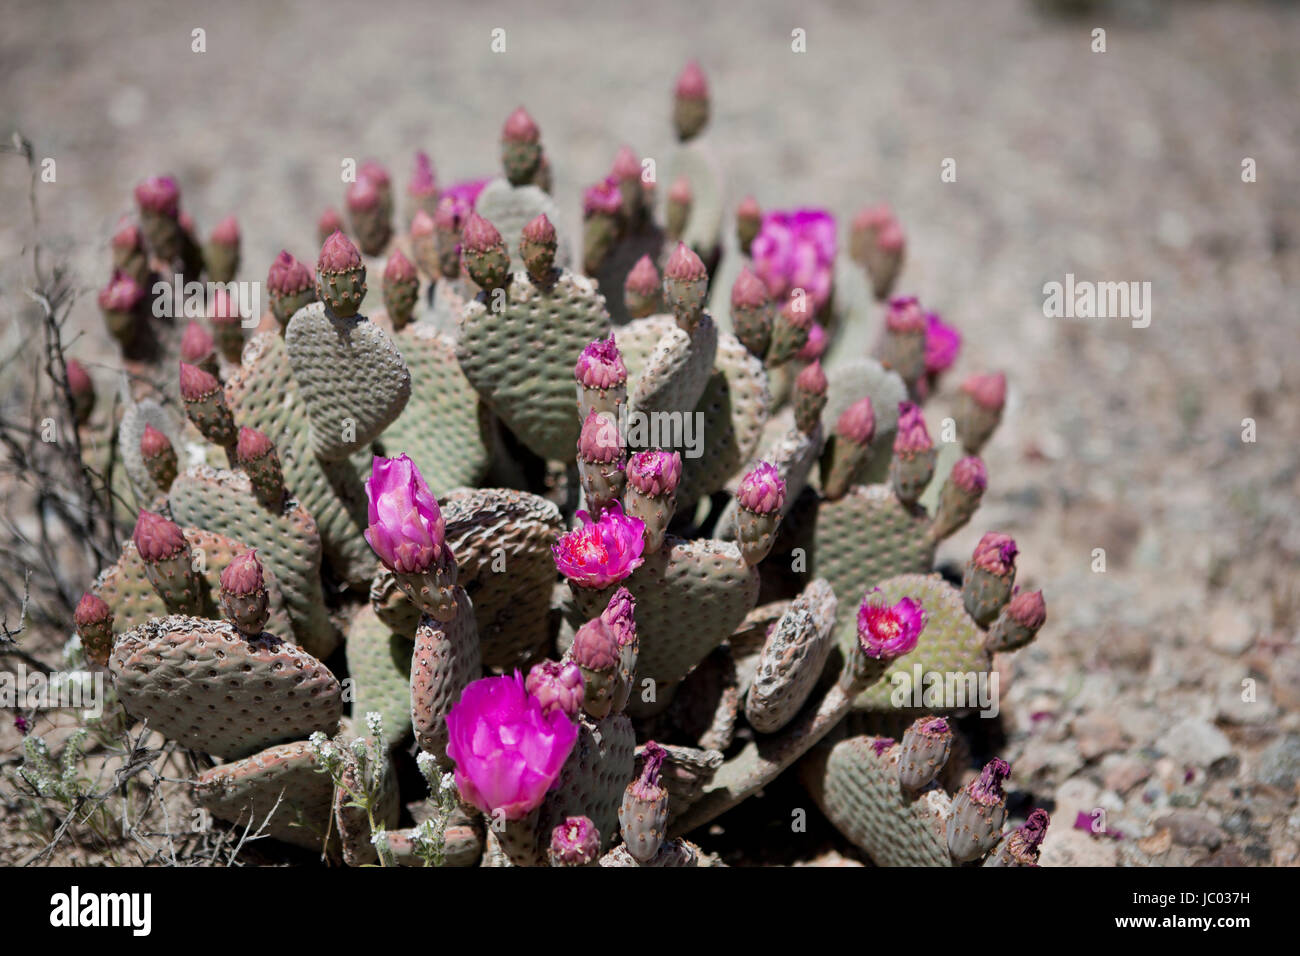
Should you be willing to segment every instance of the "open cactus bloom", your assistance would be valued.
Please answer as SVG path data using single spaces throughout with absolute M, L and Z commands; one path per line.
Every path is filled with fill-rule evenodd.
M 368 501 L 368 526 L 364 533 L 366 540 L 383 563 L 394 572 L 421 575 L 442 559 L 446 546 L 444 520 L 436 500 L 413 461 L 404 454 L 392 459 L 375 456 L 371 475 L 365 484 Z
M 583 523 L 582 527 L 561 536 L 552 548 L 557 569 L 572 583 L 586 588 L 601 589 L 623 580 L 642 564 L 644 522 L 640 519 L 624 515 L 621 504 L 615 502 L 595 521 L 587 511 L 577 511 L 577 516 Z
M 759 233 L 752 242 L 751 253 L 758 276 L 764 280 L 773 298 L 780 299 L 788 298 L 796 289 L 804 290 L 816 310 L 822 308 L 830 299 L 837 243 L 835 219 L 828 211 L 818 209 L 803 208 L 788 212 L 775 211 L 765 214 Z
M 877 589 L 867 595 L 860 606 L 857 615 L 859 644 L 865 654 L 872 659 L 885 660 L 897 658 L 915 649 L 926 622 L 925 611 L 918 602 L 907 596 L 892 605 L 887 605 Z
M 540 805 L 563 767 L 578 737 L 578 727 L 559 706 L 544 713 L 543 702 L 529 693 L 518 670 L 512 675 L 480 679 L 468 685 L 445 719 L 450 737 L 446 753 L 455 763 L 455 781 L 462 798 L 489 816 L 519 821 Z

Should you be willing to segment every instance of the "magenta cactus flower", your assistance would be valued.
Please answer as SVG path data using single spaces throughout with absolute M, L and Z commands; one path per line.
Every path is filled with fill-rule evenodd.
M 624 579 L 642 564 L 644 522 L 638 518 L 624 515 L 621 504 L 615 501 L 595 521 L 586 510 L 576 512 L 583 526 L 560 537 L 552 547 L 557 568 L 570 582 L 585 587 L 601 589 Z
M 586 189 L 583 194 L 583 214 L 585 219 L 594 215 L 603 214 L 613 216 L 618 214 L 621 209 L 622 199 L 617 179 L 611 175 Z
M 803 288 L 816 309 L 823 307 L 830 297 L 836 248 L 836 225 L 833 216 L 824 210 L 803 208 L 790 212 L 774 211 L 764 215 L 762 226 L 751 245 L 751 254 L 756 272 L 765 282 L 774 298 L 786 298 L 794 288 Z
M 960 351 L 962 337 L 955 328 L 944 323 L 937 313 L 931 312 L 926 315 L 925 369 L 928 374 L 935 375 L 946 370 L 953 365 Z
M 584 388 L 607 389 L 627 382 L 628 372 L 612 334 L 608 339 L 596 340 L 588 344 L 581 353 L 575 367 L 575 378 Z
M 915 648 L 926 622 L 926 614 L 920 603 L 907 596 L 892 605 L 886 604 L 878 588 L 867 594 L 858 610 L 857 625 L 859 643 L 866 656 L 875 659 L 892 659 L 903 656 Z
M 894 449 L 896 455 L 914 454 L 928 451 L 934 447 L 932 439 L 929 435 L 920 407 L 913 403 L 905 401 L 899 403 L 899 414 Z
M 675 451 L 645 450 L 633 454 L 629 459 L 625 469 L 628 481 L 640 492 L 650 497 L 654 497 L 675 492 L 681 477 L 682 465 L 680 453 Z
M 485 179 L 466 180 L 454 183 L 442 192 L 440 196 L 440 202 L 449 197 L 471 210 L 475 207 L 478 197 L 490 181 L 490 177 Z
M 1007 535 L 989 531 L 979 541 L 972 555 L 972 561 L 974 565 L 997 576 L 1004 576 L 1013 573 L 1018 550 L 1014 539 Z
M 369 504 L 368 515 L 369 526 L 364 533 L 366 540 L 385 565 L 395 572 L 406 574 L 423 574 L 440 558 L 445 547 L 445 523 L 436 500 L 414 462 L 405 454 L 392 459 L 375 456 L 371 474 L 365 484 Z
M 986 490 L 988 481 L 986 468 L 982 460 L 974 456 L 968 456 L 955 463 L 950 473 L 950 477 L 956 486 L 967 494 L 979 494 Z
M 540 805 L 557 778 L 578 737 L 578 726 L 558 707 L 544 714 L 542 701 L 528 693 L 522 676 L 516 670 L 513 675 L 480 679 L 468 685 L 445 719 L 449 735 L 447 754 L 455 763 L 455 781 L 462 798 L 492 818 L 499 814 L 508 820 L 520 820 Z

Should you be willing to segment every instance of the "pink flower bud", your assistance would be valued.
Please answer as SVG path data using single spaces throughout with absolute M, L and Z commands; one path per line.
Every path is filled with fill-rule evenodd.
M 698 281 L 707 279 L 707 271 L 700 257 L 683 242 L 679 242 L 676 248 L 670 257 L 665 269 L 665 278 L 680 281 Z
M 924 333 L 927 323 L 925 314 L 922 310 L 916 297 L 900 296 L 890 300 L 886 318 L 887 328 L 892 332 L 905 334 L 919 332 Z
M 115 270 L 109 284 L 98 293 L 98 304 L 102 310 L 127 313 L 133 311 L 145 295 L 143 288 L 128 274 L 120 270 Z
M 636 638 L 636 625 L 634 617 L 635 601 L 630 591 L 625 587 L 620 587 L 613 594 L 604 611 L 601 612 L 600 619 L 612 632 L 618 645 L 622 647 L 631 644 Z
M 211 322 L 219 326 L 241 326 L 241 316 L 227 292 L 219 288 L 212 291 L 208 317 Z
M 675 451 L 647 450 L 635 453 L 630 457 L 625 469 L 628 482 L 641 493 L 649 497 L 656 497 L 675 492 L 681 477 L 682 464 L 680 453 Z
M 805 393 L 820 395 L 824 395 L 828 387 L 828 381 L 819 360 L 814 359 L 810 364 L 804 367 L 796 377 L 795 388 Z
M 622 199 L 617 180 L 611 176 L 587 188 L 583 195 L 583 211 L 584 219 L 598 214 L 617 215 L 621 209 Z
M 558 709 L 570 718 L 576 718 L 581 709 L 584 698 L 584 684 L 580 667 L 571 662 L 561 664 L 547 659 L 533 666 L 526 679 L 526 689 L 529 695 L 541 701 L 543 717 Z
M 221 220 L 211 233 L 210 238 L 212 243 L 229 247 L 237 247 L 240 242 L 240 231 L 236 218 L 232 215 Z
M 962 337 L 956 329 L 944 323 L 937 313 L 930 312 L 927 316 L 925 359 L 925 369 L 927 373 L 934 375 L 946 370 L 954 363 L 960 351 Z
M 483 253 L 504 245 L 501 235 L 494 225 L 476 213 L 471 212 L 465 222 L 462 234 L 462 248 L 467 253 Z
M 797 357 L 803 361 L 810 362 L 820 358 L 824 354 L 828 344 L 828 336 L 824 327 L 814 320 L 809 329 L 806 344 L 797 352 Z
M 870 230 L 877 230 L 894 220 L 894 216 L 890 208 L 886 203 L 863 208 L 853 219 L 852 226 L 853 231 Z
M 629 272 L 625 284 L 625 291 L 632 294 L 647 297 L 654 296 L 659 290 L 661 283 L 661 279 L 657 269 L 649 254 L 642 256 Z
M 950 476 L 955 485 L 963 491 L 969 494 L 981 494 L 987 487 L 987 473 L 984 463 L 977 457 L 971 456 L 959 460 L 952 468 Z
M 734 283 L 731 294 L 731 304 L 733 309 L 747 308 L 752 309 L 760 308 L 770 302 L 770 294 L 766 283 L 747 267 L 741 270 Z
M 556 231 L 546 214 L 542 213 L 529 222 L 522 231 L 522 239 L 527 242 L 545 245 L 554 245 L 557 241 Z
M 143 236 L 138 226 L 128 220 L 122 220 L 112 237 L 111 242 L 112 249 L 125 253 L 136 252 L 142 250 L 144 246 Z
M 601 673 L 610 673 L 618 666 L 620 645 L 614 631 L 601 618 L 597 617 L 585 623 L 577 630 L 571 649 L 572 658 L 580 667 L 592 672 Z
M 67 359 L 66 364 L 67 381 L 69 389 L 74 398 L 89 395 L 93 396 L 94 392 L 93 382 L 83 365 L 75 359 Z
M 178 218 L 180 192 L 175 179 L 169 176 L 160 176 L 147 179 L 135 188 L 135 199 L 142 210 L 173 219 Z
M 441 558 L 445 543 L 445 523 L 436 500 L 413 461 L 404 454 L 392 459 L 375 456 L 372 471 L 365 484 L 368 501 L 368 526 L 363 535 L 382 562 L 393 571 L 405 574 L 422 574 Z
M 503 126 L 502 133 L 502 139 L 507 142 L 533 144 L 540 141 L 540 130 L 531 116 L 521 105 L 509 115 Z
M 246 596 L 254 594 L 264 587 L 263 569 L 254 549 L 235 557 L 220 574 L 220 584 L 222 589 L 236 596 Z
M 360 252 L 348 237 L 341 230 L 337 230 L 324 241 L 317 265 L 318 270 L 329 273 L 345 272 L 362 268 L 363 262 Z
M 382 193 L 388 191 L 391 187 L 390 177 L 384 166 L 375 159 L 366 159 L 357 170 L 357 182 L 363 181 L 371 183 Z
M 345 195 L 345 200 L 348 210 L 355 212 L 363 212 L 377 209 L 381 201 L 380 187 L 371 179 L 359 178 L 349 186 Z
M 934 446 L 929 434 L 920 408 L 912 402 L 899 402 L 899 416 L 894 446 L 895 455 L 913 455 L 931 450 Z
M 564 822 L 553 829 L 550 843 L 549 858 L 552 866 L 585 866 L 594 864 L 600 855 L 600 836 L 598 830 L 587 816 L 567 817 Z
M 199 322 L 191 321 L 183 334 L 180 345 L 180 356 L 184 363 L 199 364 L 211 355 L 215 347 L 214 341 L 210 333 Z
M 693 201 L 693 195 L 690 180 L 684 175 L 680 175 L 671 184 L 668 194 L 668 202 L 688 207 Z
M 267 283 L 268 293 L 289 296 L 295 295 L 313 287 L 314 279 L 309 269 L 286 250 L 282 250 L 272 264 L 268 272 Z
M 675 89 L 675 94 L 678 98 L 690 100 L 702 100 L 707 98 L 709 92 L 706 76 L 697 61 L 691 60 L 686 65 L 678 77 Z
M 584 348 L 575 367 L 575 377 L 580 384 L 587 388 L 606 389 L 625 383 L 628 377 L 628 372 L 617 347 L 613 335 L 606 339 L 593 341 Z
M 836 424 L 836 433 L 845 440 L 860 446 L 864 446 L 870 443 L 874 437 L 875 425 L 874 411 L 870 398 L 865 396 L 851 405 L 841 414 Z
M 147 459 L 159 457 L 173 451 L 172 444 L 165 434 L 147 423 L 140 441 L 140 451 L 143 457 Z
M 877 589 L 867 594 L 858 610 L 857 625 L 859 644 L 868 657 L 878 660 L 888 660 L 900 657 L 914 649 L 926 622 L 926 614 L 920 603 L 909 597 L 904 597 L 893 605 L 885 605 L 883 594 Z
M 133 533 L 133 541 L 142 559 L 147 562 L 155 563 L 174 557 L 188 549 L 188 544 L 179 525 L 157 514 L 141 509 Z
M 557 569 L 572 583 L 588 588 L 601 589 L 624 579 L 642 564 L 644 522 L 640 519 L 624 515 L 620 504 L 616 501 L 603 511 L 599 519 L 594 521 L 586 511 L 577 511 L 577 516 L 583 523 L 582 527 L 561 536 L 552 547 Z
M 336 209 L 329 207 L 322 212 L 317 223 L 317 233 L 324 239 L 336 232 L 341 232 L 343 228 L 342 217 Z
M 252 462 L 274 452 L 274 445 L 263 432 L 247 427 L 241 427 L 238 434 L 236 449 L 236 460 Z
M 1041 591 L 1021 592 L 1012 597 L 1004 611 L 1019 625 L 1036 633 L 1042 626 L 1045 621 L 1046 613 L 1045 602 Z
M 578 443 L 578 451 L 583 460 L 590 463 L 612 463 L 620 460 L 623 455 L 623 446 L 616 422 L 611 416 L 602 414 L 593 409 L 588 415 L 582 426 Z
M 468 685 L 446 718 L 449 737 L 447 754 L 455 763 L 455 780 L 462 798 L 491 817 L 499 813 L 509 820 L 520 820 L 541 804 L 559 775 L 577 739 L 578 725 L 557 708 L 544 715 L 542 703 L 528 693 L 518 671 L 511 675 L 481 679 Z
M 79 602 L 74 612 L 74 624 L 79 631 L 86 628 L 101 625 L 112 620 L 111 608 L 97 595 L 92 592 L 86 592 Z
M 968 377 L 961 387 L 963 392 L 967 393 L 977 404 L 991 411 L 1000 411 L 1004 405 L 1006 390 L 1006 378 L 1001 372 L 982 375 L 978 374 Z
M 418 279 L 415 267 L 405 255 L 400 250 L 395 248 L 387 261 L 383 275 L 385 282 L 416 282 Z
M 972 555 L 974 565 L 995 575 L 1003 576 L 1013 573 L 1018 549 L 1013 539 L 1007 535 L 989 531 L 981 538 Z
M 213 375 L 194 365 L 181 362 L 179 380 L 181 396 L 188 401 L 201 401 L 219 391 L 221 387 L 219 382 Z
M 785 501 L 786 485 L 775 466 L 769 463 L 760 461 L 755 468 L 746 474 L 741 481 L 737 495 L 740 505 L 750 511 L 760 514 L 769 514 L 780 510 Z
M 752 195 L 747 195 L 741 202 L 737 208 L 736 216 L 739 221 L 751 221 L 757 226 L 761 221 L 761 210 L 756 200 Z
M 1010 765 L 1001 759 L 995 758 L 984 766 L 978 778 L 974 780 L 967 786 L 966 791 L 974 802 L 986 805 L 1002 803 L 1006 797 L 1002 784 L 1012 771 Z
M 436 195 L 436 181 L 433 165 L 427 153 L 420 151 L 415 154 L 415 167 L 408 184 L 408 193 L 412 198 L 420 199 Z
M 616 155 L 611 172 L 614 178 L 621 181 L 639 180 L 641 173 L 641 163 L 636 154 L 628 145 L 622 145 Z
M 435 221 L 425 210 L 421 209 L 415 213 L 410 226 L 410 236 L 414 239 L 432 236 L 435 231 Z M 454 208 L 455 200 L 450 198 L 446 201 Z

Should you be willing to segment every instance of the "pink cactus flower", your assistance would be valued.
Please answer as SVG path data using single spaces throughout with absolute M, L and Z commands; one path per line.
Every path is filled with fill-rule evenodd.
M 618 187 L 618 181 L 614 176 L 609 176 L 586 189 L 583 194 L 583 213 L 585 219 L 597 214 L 616 215 L 621 211 L 621 193 Z
M 614 502 L 594 521 L 587 511 L 576 512 L 584 526 L 560 537 L 552 547 L 557 569 L 570 581 L 583 587 L 601 589 L 624 579 L 642 564 L 644 522 L 638 518 L 624 515 L 621 504 Z
M 761 461 L 742 478 L 737 494 L 740 506 L 759 514 L 768 514 L 778 511 L 784 504 L 786 493 L 786 484 L 780 475 L 779 470 L 771 463 Z
M 441 557 L 445 542 L 445 523 L 436 500 L 413 461 L 405 454 L 392 459 L 375 456 L 371 474 L 365 485 L 369 502 L 368 513 L 369 526 L 364 533 L 366 540 L 386 566 L 397 573 L 418 574 L 425 572 Z
M 869 658 L 890 660 L 902 656 L 915 648 L 926 623 L 926 614 L 920 603 L 906 596 L 893 605 L 886 605 L 878 588 L 867 594 L 858 611 L 857 623 L 859 644 Z
M 830 298 L 836 249 L 836 227 L 834 218 L 827 211 L 815 209 L 799 209 L 792 212 L 771 211 L 763 217 L 762 227 L 750 247 L 756 273 L 765 281 L 773 298 L 786 298 L 794 288 L 803 288 L 816 309 L 820 309 Z
M 575 367 L 575 379 L 586 388 L 605 389 L 627 382 L 628 372 L 612 333 L 608 339 L 597 339 L 587 345 L 580 355 Z
M 440 194 L 440 200 L 449 197 L 457 200 L 472 210 L 475 205 L 480 194 L 490 181 L 490 179 L 479 179 L 475 180 L 465 180 L 453 184 Z
M 415 164 L 413 172 L 408 184 L 408 195 L 418 199 L 437 195 L 436 178 L 433 165 L 427 153 L 420 151 L 415 154 Z
M 961 347 L 962 337 L 956 329 L 944 323 L 937 313 L 931 312 L 926 315 L 925 371 L 929 374 L 934 375 L 946 370 L 956 361 Z
M 812 362 L 821 358 L 825 353 L 828 343 L 828 336 L 824 327 L 819 323 L 815 321 L 811 325 L 806 343 L 797 353 L 797 358 L 806 362 Z
M 625 470 L 628 482 L 645 495 L 655 497 L 674 492 L 679 484 L 682 470 L 681 454 L 677 451 L 645 450 L 633 454 L 629 459 Z
M 578 738 L 578 727 L 560 707 L 543 714 L 543 702 L 527 692 L 522 675 L 517 671 L 512 675 L 480 679 L 468 685 L 445 719 L 450 738 L 446 754 L 455 762 L 455 780 L 461 797 L 491 817 L 499 814 L 510 820 L 520 820 L 539 806 L 554 783 Z

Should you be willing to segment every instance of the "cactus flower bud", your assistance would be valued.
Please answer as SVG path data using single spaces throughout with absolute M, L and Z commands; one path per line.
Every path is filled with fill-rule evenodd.
M 621 199 L 621 214 L 627 222 L 633 223 L 643 218 L 646 206 L 646 197 L 642 187 L 642 164 L 636 153 L 628 145 L 622 145 L 617 153 L 610 174 L 618 183 Z
M 646 254 L 640 258 L 629 272 L 624 287 L 624 301 L 629 314 L 633 318 L 640 318 L 657 313 L 661 307 L 661 278 L 650 256 Z
M 1040 847 L 1051 819 L 1046 810 L 1037 807 L 1029 816 L 1025 823 L 1003 837 L 985 862 L 985 866 L 996 867 L 1019 866 L 1037 866 L 1040 854 Z
M 1018 550 L 1013 539 L 1005 534 L 989 532 L 982 537 L 966 567 L 962 588 L 963 600 L 967 611 L 978 624 L 984 627 L 994 621 L 1011 596 L 1015 577 L 1015 560 Z
M 584 421 L 578 443 L 578 462 L 579 479 L 585 495 L 587 506 L 592 513 L 600 514 L 613 502 L 621 498 L 625 485 L 623 440 L 614 418 L 593 409 Z
M 647 863 L 657 854 L 666 836 L 668 819 L 668 793 L 660 779 L 662 766 L 667 756 L 666 750 L 651 739 L 642 750 L 643 761 L 641 775 L 626 788 L 619 810 L 620 830 L 629 853 L 640 863 Z
M 164 493 L 168 491 L 178 472 L 178 459 L 172 444 L 165 434 L 151 425 L 146 423 L 140 442 L 140 452 L 147 470 L 154 484 Z
M 933 379 L 953 365 L 960 351 L 962 336 L 955 328 L 944 323 L 938 313 L 930 312 L 926 317 L 925 373 Z
M 457 571 L 456 561 L 445 539 L 445 522 L 436 500 L 414 462 L 404 454 L 392 459 L 375 456 L 372 471 L 365 484 L 368 501 L 368 526 L 363 536 L 386 567 L 393 571 L 397 583 L 413 602 L 439 621 L 446 622 L 454 619 L 458 611 L 455 590 Z
M 415 163 L 412 174 L 408 182 L 407 191 L 416 212 L 422 211 L 430 217 L 436 208 L 438 194 L 434 167 L 427 153 L 419 150 L 415 155 Z
M 587 511 L 577 511 L 583 526 L 563 535 L 551 546 L 557 568 L 573 586 L 599 590 L 624 579 L 643 563 L 643 523 L 640 519 L 624 515 L 619 502 L 614 502 L 594 521 Z
M 1002 610 L 990 629 L 986 647 L 992 652 L 1010 651 L 1026 645 L 1032 641 L 1046 620 L 1045 601 L 1041 591 L 1016 593 Z
M 665 268 L 663 288 L 665 302 L 672 309 L 678 325 L 689 333 L 699 322 L 707 293 L 708 283 L 708 274 L 703 262 L 697 254 L 684 243 L 679 241 Z
M 621 220 L 622 198 L 618 180 L 611 176 L 585 190 L 583 196 L 583 257 L 584 269 L 589 275 L 597 272 L 617 241 L 623 228 Z
M 210 333 L 198 321 L 190 321 L 183 334 L 180 345 L 180 357 L 183 362 L 196 366 L 211 374 L 216 371 L 215 343 Z
M 246 427 L 240 427 L 235 452 L 236 461 L 249 477 L 255 496 L 261 504 L 275 515 L 281 514 L 286 491 L 281 464 L 273 444 L 263 432 Z
M 366 292 L 366 270 L 359 250 L 342 232 L 336 231 L 325 240 L 317 264 L 317 295 L 335 315 L 345 318 L 357 314 Z
M 971 456 L 959 460 L 953 467 L 941 490 L 939 503 L 929 535 L 936 541 L 946 538 L 968 522 L 978 507 L 988 482 L 986 468 L 979 458 Z
M 736 215 L 737 233 L 742 254 L 746 256 L 750 255 L 752 243 L 760 231 L 762 222 L 762 215 L 761 210 L 755 198 L 751 195 L 744 198 L 738 207 Z
M 391 184 L 387 171 L 375 160 L 367 160 L 358 168 L 356 181 L 350 184 L 345 194 L 345 203 L 353 233 L 357 236 L 358 245 L 366 255 L 376 256 L 382 253 L 392 235 L 392 207 Z
M 761 461 L 742 478 L 737 494 L 738 510 L 736 521 L 737 527 L 737 539 L 742 556 L 747 564 L 755 565 L 769 553 L 774 543 L 786 500 L 786 483 L 774 465 Z
M 316 299 L 315 281 L 310 270 L 286 250 L 282 250 L 269 269 L 266 283 L 270 307 L 282 331 L 298 310 Z
M 554 784 L 578 738 L 578 725 L 557 708 L 544 715 L 541 701 L 527 693 L 523 679 L 517 671 L 512 675 L 485 678 L 470 683 L 445 718 L 449 737 L 447 755 L 455 764 L 455 782 L 462 798 L 492 818 L 499 814 L 507 820 L 520 820 L 536 809 Z
M 579 411 L 581 419 L 584 423 L 594 410 L 618 420 L 619 410 L 627 401 L 627 384 L 628 373 L 612 334 L 608 339 L 592 341 L 584 348 L 575 366 Z
M 180 390 L 187 416 L 207 439 L 224 448 L 230 448 L 237 441 L 237 432 L 231 411 L 220 383 L 214 375 L 196 366 L 180 362 Z
M 684 174 L 677 177 L 670 186 L 665 216 L 665 230 L 669 239 L 679 240 L 684 236 L 693 204 L 693 194 L 690 181 Z
M 444 194 L 439 200 L 433 218 L 435 230 L 435 244 L 441 277 L 448 279 L 456 279 L 460 274 L 461 265 L 460 254 L 461 235 L 466 219 L 472 211 L 472 204 L 456 196 Z
M 898 765 L 899 783 L 904 790 L 915 792 L 922 790 L 932 783 L 948 760 L 952 742 L 952 733 L 947 720 L 942 717 L 923 717 L 912 723 L 902 738 Z
M 596 866 L 600 856 L 601 838 L 598 830 L 587 816 L 566 817 L 562 824 L 556 826 L 552 832 L 549 853 L 549 861 L 552 867 Z
M 871 280 L 875 297 L 881 301 L 889 295 L 902 264 L 905 244 L 903 231 L 887 205 L 865 208 L 854 218 L 851 231 L 850 256 L 865 268 Z
M 65 369 L 69 394 L 72 400 L 74 421 L 77 426 L 85 425 L 89 420 L 95 405 L 96 395 L 93 382 L 83 365 L 75 359 L 66 359 Z
M 501 235 L 494 225 L 476 213 L 471 212 L 466 220 L 461 236 L 461 265 L 470 278 L 487 293 L 506 285 L 510 278 L 508 253 Z
M 317 241 L 323 245 L 335 232 L 343 232 L 344 224 L 339 211 L 333 207 L 327 207 L 321 214 L 317 221 Z
M 415 267 L 400 249 L 394 248 L 386 263 L 383 275 L 382 292 L 389 319 L 395 331 L 399 331 L 409 323 L 416 303 L 418 299 L 419 281 Z
M 262 633 L 269 618 L 269 595 L 264 583 L 263 568 L 256 555 L 256 550 L 251 550 L 235 557 L 220 574 L 220 601 L 224 614 L 245 636 L 254 637 Z
M 141 509 L 133 533 L 132 540 L 144 564 L 146 576 L 172 613 L 200 613 L 201 607 L 198 576 L 193 571 L 190 545 L 179 525 L 157 514 Z
M 795 380 L 792 399 L 796 425 L 803 434 L 811 435 L 819 425 L 822 413 L 827 400 L 828 381 L 819 360 L 815 359 L 801 370 Z
M 536 285 L 543 286 L 553 282 L 555 268 L 554 264 L 558 244 L 556 230 L 546 215 L 542 213 L 528 223 L 521 232 L 520 253 L 530 277 Z
M 932 478 L 937 458 L 937 452 L 929 435 L 920 408 L 913 403 L 904 401 L 899 404 L 899 416 L 890 475 L 895 493 L 904 505 L 911 506 L 918 500 Z
M 680 453 L 654 450 L 636 452 L 629 459 L 625 468 L 627 487 L 625 491 L 625 503 L 628 513 L 644 521 L 644 531 L 647 553 L 656 553 L 662 546 L 668 527 L 675 513 L 675 493 L 681 477 L 682 465 Z
M 743 267 L 732 286 L 731 297 L 732 320 L 736 335 L 749 352 L 761 360 L 765 357 L 770 343 L 774 314 L 770 295 L 766 283 L 747 267 Z
M 540 130 L 528 112 L 521 106 L 511 113 L 503 125 L 501 141 L 503 167 L 507 178 L 513 186 L 528 185 L 535 175 L 541 160 Z
M 576 719 L 582 707 L 584 696 L 584 683 L 580 667 L 572 662 L 562 663 L 546 660 L 532 666 L 526 679 L 527 693 L 541 701 L 543 717 L 558 709 L 568 717 Z
M 600 616 L 590 620 L 577 629 L 569 654 L 581 672 L 583 692 L 583 708 L 593 719 L 602 720 L 613 710 L 620 680 L 621 646 L 617 630 Z
M 995 846 L 1000 836 L 1005 816 L 1006 796 L 1001 785 L 1011 771 L 1008 763 L 996 758 L 985 765 L 980 775 L 953 798 L 946 834 L 950 853 L 957 862 L 967 862 L 976 859 Z
M 1001 372 L 985 375 L 971 375 L 961 386 L 954 415 L 959 439 L 968 453 L 976 454 L 990 438 L 1000 421 L 1006 397 L 1006 378 Z
M 880 349 L 880 357 L 882 362 L 897 372 L 911 390 L 915 388 L 925 371 L 927 319 L 915 297 L 896 297 L 890 300 L 885 319 L 885 330 Z
M 707 80 L 698 62 L 691 60 L 686 65 L 678 77 L 675 88 L 673 119 L 675 131 L 680 141 L 685 142 L 699 134 L 707 123 L 709 118 L 709 92 Z
M 804 345 L 796 354 L 796 358 L 805 362 L 811 362 L 823 356 L 829 344 L 829 338 L 825 328 L 821 323 L 814 321 L 810 326 L 807 340 Z
M 422 208 L 416 211 L 411 222 L 409 234 L 412 252 L 421 271 L 431 279 L 436 280 L 441 276 L 441 270 L 437 242 L 437 233 L 433 213 Z M 454 269 L 459 269 L 458 255 L 454 257 Z
M 837 500 L 847 493 L 862 466 L 870 457 L 872 441 L 875 435 L 875 419 L 873 406 L 869 397 L 864 396 L 842 412 L 836 422 L 835 433 L 829 442 L 822 460 L 822 475 L 823 495 L 830 500 Z
M 106 667 L 113 645 L 113 617 L 110 607 L 97 595 L 92 592 L 86 592 L 79 602 L 74 612 L 74 623 L 88 661 L 100 668 Z
M 886 604 L 883 594 L 877 588 L 864 597 L 857 614 L 858 643 L 864 654 L 874 660 L 894 660 L 914 650 L 926 623 L 926 614 L 921 603 L 907 596 L 892 605 Z
M 143 287 L 146 283 L 150 270 L 143 234 L 138 226 L 128 220 L 123 219 L 111 239 L 112 266 L 115 271 L 123 271 Z
M 143 229 L 150 248 L 156 257 L 171 263 L 181 255 L 183 239 L 179 208 L 180 192 L 175 179 L 169 176 L 160 176 L 147 179 L 136 187 L 134 193 L 140 212 Z
M 238 223 L 234 216 L 228 216 L 219 222 L 210 235 L 204 258 L 211 280 L 215 282 L 224 283 L 232 281 L 238 269 L 240 258 L 240 246 L 241 238 Z
M 124 347 L 129 346 L 135 339 L 140 321 L 140 306 L 145 294 L 143 289 L 129 274 L 116 269 L 109 282 L 96 296 L 107 330 Z
M 209 323 L 213 331 L 213 337 L 218 349 L 228 362 L 238 364 L 241 360 L 244 343 L 244 332 L 240 312 L 224 289 L 218 288 L 211 293 L 208 314 Z
M 809 337 L 814 320 L 806 296 L 793 295 L 787 300 L 774 319 L 770 343 L 765 360 L 770 368 L 793 360 L 806 345 Z

